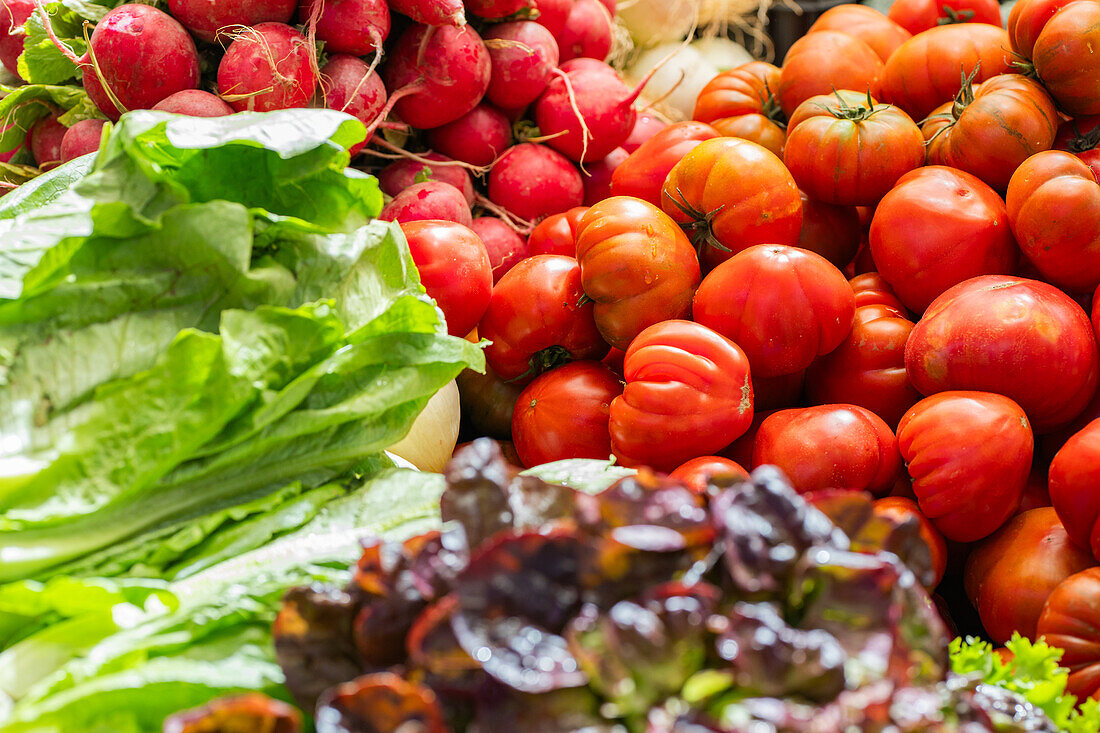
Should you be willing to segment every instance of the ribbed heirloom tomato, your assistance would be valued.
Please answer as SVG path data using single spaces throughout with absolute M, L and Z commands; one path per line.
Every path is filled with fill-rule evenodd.
M 1035 42 L 1031 57 L 1035 72 L 1063 111 L 1071 115 L 1087 115 L 1100 114 L 1100 66 L 1095 56 L 1100 45 L 1100 4 L 1094 0 L 1076 0 L 1060 10 L 1044 25 Z
M 1080 547 L 1089 550 L 1100 560 L 1100 453 L 1100 420 L 1094 420 L 1070 438 L 1054 457 L 1049 470 L 1049 490 L 1052 503 L 1073 542 Z
M 411 254 L 419 272 L 421 281 L 430 297 L 434 298 L 446 317 L 449 334 L 461 337 L 470 332 L 479 322 L 489 305 L 493 285 L 492 268 L 485 245 L 475 232 L 463 225 L 447 221 L 428 220 L 401 223 L 401 228 L 407 240 Z
M 577 226 L 588 207 L 581 206 L 571 208 L 564 212 L 549 216 L 544 219 L 533 229 L 528 237 L 528 255 L 551 254 L 575 257 L 576 248 L 575 243 Z
M 912 34 L 917 34 L 944 24 L 964 22 L 983 23 L 998 26 L 1002 25 L 1000 6 L 997 0 L 898 0 L 889 7 L 888 17 Z
M 1069 669 L 1066 691 L 1082 700 L 1088 698 L 1100 699 L 1100 568 L 1093 567 L 1075 574 L 1056 587 L 1047 600 L 1037 626 L 1037 634 L 1045 638 L 1048 644 L 1065 651 L 1058 664 Z
M 835 89 L 846 89 L 877 95 L 884 68 L 882 59 L 871 46 L 854 36 L 832 30 L 821 30 L 804 36 L 795 42 L 788 51 L 784 61 L 777 95 L 784 113 L 790 116 L 798 106 L 811 97 L 826 94 Z
M 669 474 L 670 478 L 677 479 L 697 493 L 706 493 L 708 480 L 716 476 L 733 476 L 748 479 L 750 475 L 741 465 L 729 459 L 718 456 L 701 456 L 687 461 L 679 466 Z
M 807 32 L 811 33 L 826 30 L 838 31 L 855 37 L 861 40 L 873 49 L 884 63 L 900 45 L 910 38 L 912 34 L 893 20 L 874 8 L 854 3 L 847 3 L 829 8 L 813 24 Z
M 611 191 L 612 196 L 631 196 L 642 199 L 656 206 L 662 206 L 662 188 L 671 169 L 702 141 L 719 137 L 720 133 L 705 122 L 688 122 L 673 123 L 659 131 L 639 146 L 612 174 Z
M 692 118 L 709 124 L 722 135 L 746 139 L 758 143 L 778 156 L 782 156 L 786 135 L 786 118 L 775 95 L 780 79 L 780 69 L 767 62 L 754 61 L 723 72 L 707 83 L 697 98 Z

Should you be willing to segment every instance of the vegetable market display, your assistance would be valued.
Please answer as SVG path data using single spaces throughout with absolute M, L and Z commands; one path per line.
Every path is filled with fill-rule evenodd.
M 13 84 L 0 89 L 0 407 L 0 733 L 91 731 L 670 731 L 1100 731 L 1100 66 L 1097 0 L 1018 0 L 1005 20 L 992 0 L 896 0 L 887 14 L 856 4 L 829 9 L 776 67 L 723 37 L 680 42 L 693 23 L 720 28 L 755 8 L 688 0 L 666 23 L 652 3 L 605 0 L 249 0 L 233 3 L 0 0 L 0 58 Z

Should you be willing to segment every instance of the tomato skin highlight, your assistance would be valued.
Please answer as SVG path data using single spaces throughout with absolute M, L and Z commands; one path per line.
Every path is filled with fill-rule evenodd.
M 449 335 L 462 337 L 471 331 L 481 319 L 489 305 L 493 283 L 492 268 L 485 245 L 473 230 L 460 224 L 441 220 L 401 222 L 401 228 L 405 235 L 414 261 L 419 271 L 421 280 L 430 297 L 434 298 L 446 317 Z
M 1093 567 L 1075 574 L 1057 586 L 1046 601 L 1037 626 L 1037 633 L 1051 645 L 1065 651 L 1058 664 L 1070 670 L 1066 691 L 1082 700 L 1087 698 L 1100 699 L 1100 568 Z

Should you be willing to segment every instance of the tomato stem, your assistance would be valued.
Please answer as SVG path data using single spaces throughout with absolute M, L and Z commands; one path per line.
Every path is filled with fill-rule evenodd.
M 534 353 L 529 360 L 529 367 L 527 371 L 509 380 L 503 380 L 507 383 L 512 383 L 527 379 L 529 377 L 538 376 L 554 368 L 562 365 L 572 360 L 572 354 L 566 349 L 559 345 L 554 345 Z
M 1069 141 L 1067 148 L 1069 152 L 1076 153 L 1083 153 L 1100 147 L 1100 123 L 1084 134 L 1079 130 L 1076 119 L 1071 123 L 1076 137 Z
M 725 208 L 724 204 L 709 212 L 704 212 L 695 208 L 688 203 L 680 188 L 678 186 L 676 192 L 679 200 L 666 193 L 678 209 L 686 216 L 692 218 L 692 222 L 679 224 L 688 234 L 698 254 L 702 256 L 704 247 L 708 246 L 727 253 L 732 251 L 725 246 L 713 235 L 712 224 L 713 219 Z
M 944 14 L 937 19 L 937 25 L 944 25 L 965 23 L 972 22 L 975 15 L 975 11 L 971 9 L 957 10 L 945 4 L 941 8 Z

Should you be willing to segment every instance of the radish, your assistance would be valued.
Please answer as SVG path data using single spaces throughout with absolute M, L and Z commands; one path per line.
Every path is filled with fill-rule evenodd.
M 304 36 L 294 28 L 281 23 L 265 22 L 238 32 L 223 57 L 217 72 L 217 83 L 220 94 L 238 111 L 268 111 L 307 106 L 315 93 L 318 81 L 314 49 Z
M 534 117 L 542 135 L 547 137 L 547 144 L 575 161 L 585 162 L 603 159 L 625 141 L 635 126 L 637 114 L 632 105 L 644 86 L 644 82 L 632 92 L 613 69 L 603 62 L 588 58 L 577 58 L 561 64 L 559 75 L 553 79 L 535 104 Z
M 621 146 L 627 153 L 632 153 L 658 132 L 668 126 L 668 123 L 651 113 L 642 112 L 638 114 L 633 130 Z
M 499 20 L 515 14 L 523 10 L 529 10 L 533 5 L 533 0 L 465 0 L 465 6 L 468 11 L 477 17 L 490 20 Z
M 583 177 L 584 189 L 584 206 L 591 206 L 611 196 L 610 190 L 612 175 L 617 167 L 631 155 L 621 147 L 615 149 L 604 159 L 587 166 L 587 176 Z
M 569 15 L 575 0 L 535 0 L 535 8 L 538 12 L 535 21 L 549 30 L 556 40 L 564 30 Z
M 428 152 L 419 157 L 423 160 L 405 159 L 394 162 L 382 170 L 378 175 L 380 190 L 391 196 L 397 196 L 400 192 L 417 183 L 432 180 L 450 184 L 461 191 L 469 206 L 473 206 L 475 195 L 471 177 L 463 167 L 455 165 L 446 165 L 451 159 L 438 153 Z M 431 161 L 439 161 L 443 165 L 431 165 Z
M 388 204 L 383 208 L 379 218 L 388 221 L 407 222 L 425 220 L 444 220 L 462 224 L 468 227 L 472 225 L 472 216 L 470 208 L 461 191 L 449 184 L 437 180 L 415 184 L 402 191 Z
M 451 122 L 474 109 L 486 92 L 490 77 L 490 63 L 488 51 L 478 33 L 470 27 L 460 29 L 449 26 L 434 28 L 416 24 L 407 29 L 395 43 L 383 72 L 386 85 L 393 95 L 405 95 L 396 104 L 397 115 L 405 122 L 418 129 L 429 129 Z
M 69 129 L 59 121 L 57 114 L 53 114 L 48 117 L 42 119 L 33 124 L 27 133 L 26 142 L 39 168 L 44 171 L 55 167 L 62 162 L 61 148 L 63 139 Z
M 26 37 L 24 33 L 15 31 L 23 26 L 35 8 L 33 0 L 0 0 L 0 61 L 9 72 L 18 76 L 17 60 L 23 51 L 23 45 Z
M 364 123 L 369 130 L 365 140 L 349 149 L 350 155 L 355 156 L 363 149 L 385 114 L 387 95 L 383 82 L 376 72 L 364 61 L 356 56 L 345 54 L 334 54 L 321 70 L 321 85 L 326 107 L 352 115 Z
M 584 192 L 581 174 L 570 161 L 559 153 L 543 145 L 532 143 L 522 143 L 511 148 L 498 159 L 489 175 L 488 194 L 491 201 L 516 216 L 526 220 L 532 220 L 558 213 L 582 204 Z
M 265 22 L 289 23 L 297 5 L 297 0 L 168 0 L 169 12 L 193 34 L 202 41 L 213 42 L 223 28 L 228 32 Z
M 454 121 L 428 131 L 427 138 L 430 147 L 447 156 L 474 166 L 488 166 L 512 144 L 512 128 L 507 118 L 500 112 L 489 105 L 481 104 L 465 115 Z
M 559 65 L 559 50 L 555 39 L 548 29 L 538 23 L 530 21 L 516 21 L 490 26 L 485 35 L 485 42 L 489 50 L 491 62 L 491 77 L 486 96 L 490 102 L 505 109 L 518 109 L 533 103 L 546 87 L 553 71 Z
M 389 4 L 392 9 L 407 16 L 419 24 L 430 26 L 446 26 L 463 27 L 466 22 L 462 0 L 389 0 Z
M 88 119 L 76 123 L 66 131 L 61 141 L 60 148 L 60 157 L 62 164 L 82 156 L 99 150 L 102 138 L 102 131 L 107 121 L 99 119 Z
M 391 22 L 389 8 L 384 0 L 302 0 L 299 6 L 299 22 L 313 27 L 316 39 L 324 41 L 326 53 L 344 53 L 361 56 L 380 51 L 390 31 Z
M 606 7 L 598 0 L 575 0 L 562 30 L 555 35 L 559 48 L 561 61 L 584 57 L 605 60 L 610 53 L 613 41 L 613 21 Z
M 217 95 L 199 89 L 191 89 L 178 92 L 158 102 L 152 109 L 167 112 L 195 117 L 201 117 L 208 118 L 226 116 L 234 114 L 234 109 Z
M 600 1 L 608 11 L 608 12 L 611 17 L 615 17 L 617 6 L 616 0 L 600 0 Z
M 518 262 L 527 257 L 527 241 L 510 226 L 502 220 L 496 217 L 483 216 L 474 219 L 471 227 L 484 243 L 490 259 L 494 284 Z

